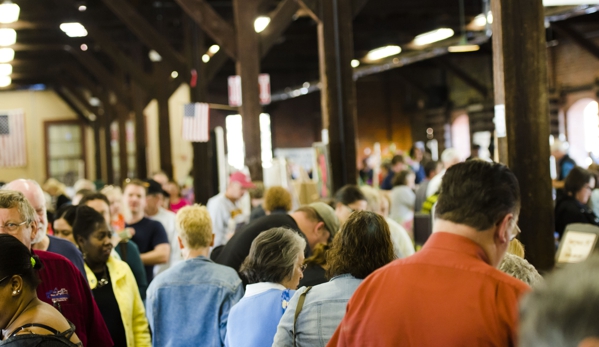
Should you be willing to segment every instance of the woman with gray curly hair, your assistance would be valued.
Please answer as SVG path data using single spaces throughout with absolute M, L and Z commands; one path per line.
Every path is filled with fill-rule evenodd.
M 241 266 L 240 271 L 248 284 L 244 297 L 231 309 L 228 319 L 225 346 L 232 347 L 260 347 L 272 345 L 278 324 L 303 275 L 304 265 L 304 250 L 307 242 L 295 231 L 285 228 L 274 228 L 261 233 L 252 243 L 249 254 Z

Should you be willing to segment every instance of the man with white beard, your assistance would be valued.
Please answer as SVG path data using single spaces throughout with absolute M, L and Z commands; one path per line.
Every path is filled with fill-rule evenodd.
M 11 182 L 2 187 L 3 190 L 9 190 L 18 191 L 22 193 L 33 207 L 39 220 L 37 234 L 35 238 L 32 242 L 32 249 L 37 250 L 46 251 L 62 255 L 72 262 L 79 270 L 86 279 L 83 258 L 81 253 L 77 247 L 70 242 L 53 236 L 47 235 L 48 220 L 46 211 L 45 198 L 42 190 L 38 183 L 32 180 L 23 179 L 19 179 Z

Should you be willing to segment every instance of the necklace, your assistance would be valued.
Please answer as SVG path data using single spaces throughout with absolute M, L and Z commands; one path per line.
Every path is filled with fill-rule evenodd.
M 105 265 L 104 267 L 102 276 L 98 281 L 96 288 L 101 288 L 110 283 L 109 282 L 109 281 L 107 273 L 107 266 Z

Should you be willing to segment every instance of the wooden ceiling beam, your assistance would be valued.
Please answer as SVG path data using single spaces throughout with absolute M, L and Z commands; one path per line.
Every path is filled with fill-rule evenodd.
M 113 74 L 107 69 L 89 52 L 81 52 L 80 50 L 68 47 L 67 51 L 71 53 L 79 62 L 82 65 L 99 81 L 104 85 L 106 89 L 114 93 L 117 99 L 130 108 L 132 104 L 130 98 L 126 97 L 129 95 Z
M 26 43 L 17 43 L 9 47 L 16 51 L 59 51 L 65 49 L 65 44 L 56 44 Z
M 236 38 L 234 28 L 228 23 L 204 0 L 175 0 L 179 5 L 216 43 L 226 52 L 228 56 L 235 60 L 237 59 Z
M 170 43 L 142 16 L 138 12 L 127 0 L 102 0 L 105 5 L 118 17 L 122 20 L 125 25 L 134 33 L 139 40 L 152 49 L 158 52 L 165 61 L 180 72 L 180 74 L 189 75 L 186 59 L 173 48 Z
M 57 76 L 56 81 L 64 88 L 65 88 L 68 93 L 71 94 L 75 101 L 79 104 L 84 107 L 86 111 L 90 113 L 96 115 L 97 119 L 101 116 L 98 108 L 91 105 L 89 102 L 77 87 L 63 76 Z
M 432 60 L 436 65 L 453 73 L 457 77 L 469 86 L 478 92 L 484 97 L 488 97 L 488 89 L 487 87 L 458 66 L 445 57 L 440 57 Z
M 570 25 L 564 22 L 554 22 L 550 24 L 554 30 L 563 35 L 569 38 L 582 48 L 592 55 L 599 60 L 599 46 L 587 38 L 581 33 L 575 29 Z
M 317 22 L 319 22 L 321 17 L 321 10 L 320 5 L 318 0 L 296 0 L 301 8 L 311 17 Z M 356 18 L 365 6 L 369 0 L 352 0 L 352 8 L 353 18 Z
M 268 26 L 260 34 L 260 39 L 261 57 L 265 57 L 272 47 L 280 38 L 293 21 L 294 16 L 300 8 L 299 3 L 295 0 L 284 0 L 279 3 L 277 7 L 269 16 L 271 20 Z
M 78 117 L 79 118 L 86 123 L 90 124 L 90 119 L 86 116 L 85 115 L 84 111 L 75 103 L 69 97 L 62 89 L 62 87 L 58 85 L 57 85 L 55 86 L 54 86 L 53 90 L 67 105 Z

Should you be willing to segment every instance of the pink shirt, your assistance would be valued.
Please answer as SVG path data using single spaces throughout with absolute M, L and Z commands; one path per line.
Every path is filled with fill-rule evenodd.
M 184 207 L 189 205 L 189 203 L 185 200 L 186 199 L 180 198 L 178 202 L 174 204 L 172 203 L 170 203 L 170 208 L 169 208 L 172 212 L 177 213 L 177 211 Z

